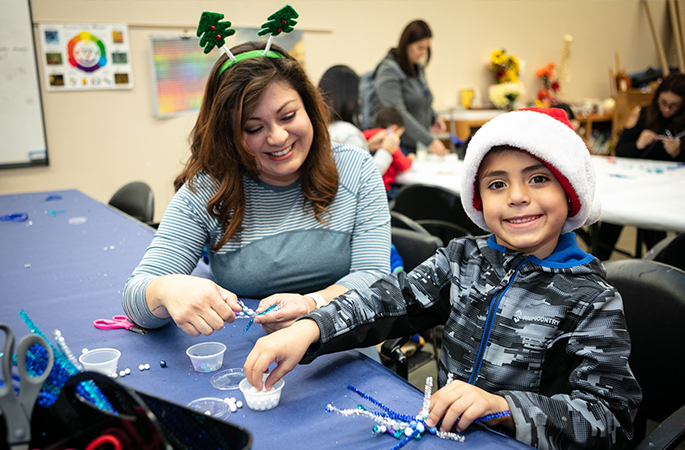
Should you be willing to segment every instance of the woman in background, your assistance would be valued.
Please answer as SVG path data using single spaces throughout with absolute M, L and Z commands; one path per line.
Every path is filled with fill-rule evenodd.
M 399 137 L 388 133 L 378 133 L 367 141 L 359 127 L 359 77 L 353 69 L 344 65 L 335 65 L 326 70 L 321 79 L 318 86 L 329 107 L 330 113 L 328 127 L 331 142 L 337 142 L 356 146 L 371 152 L 381 175 L 385 173 L 393 161 L 392 151 L 399 146 Z
M 616 156 L 621 157 L 647 159 L 664 161 L 685 162 L 685 154 L 681 139 L 685 137 L 685 108 L 683 104 L 685 100 L 685 74 L 673 73 L 664 79 L 657 89 L 650 104 L 644 107 L 636 106 L 632 111 L 626 122 L 625 127 L 620 136 L 615 148 Z M 623 227 L 618 225 L 603 222 L 600 226 L 600 248 L 595 254 L 601 261 L 609 259 Z M 650 248 L 666 237 L 666 232 L 651 230 L 640 230 L 644 243 Z
M 446 129 L 445 123 L 432 108 L 433 98 L 425 77 L 424 66 L 430 62 L 432 31 L 424 20 L 415 20 L 408 24 L 402 32 L 398 46 L 391 49 L 379 65 L 374 76 L 374 112 L 383 107 L 394 106 L 402 113 L 405 120 L 406 130 L 401 139 L 400 145 L 405 153 L 415 153 L 417 144 L 421 143 L 427 147 L 429 152 L 442 156 L 449 152 L 441 141 L 433 137 L 431 133 L 443 133 Z

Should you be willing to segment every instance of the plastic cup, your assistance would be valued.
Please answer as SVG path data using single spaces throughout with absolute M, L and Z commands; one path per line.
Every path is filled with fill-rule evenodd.
M 85 370 L 99 372 L 108 375 L 110 375 L 117 372 L 118 361 L 122 352 L 113 348 L 103 348 L 101 349 L 95 349 L 83 354 L 79 357 L 79 362 L 83 365 Z
M 227 404 L 220 398 L 205 397 L 207 398 L 201 398 L 194 400 L 187 405 L 188 407 L 201 413 L 207 415 L 217 418 L 225 418 L 229 416 L 231 412 Z
M 284 385 L 284 380 L 282 379 L 277 382 L 269 391 L 266 390 L 258 391 L 250 385 L 247 379 L 244 379 L 240 382 L 239 387 L 245 398 L 247 406 L 252 410 L 261 411 L 269 410 L 275 408 L 280 403 L 281 392 Z
M 213 372 L 221 368 L 223 363 L 223 357 L 226 347 L 223 343 L 217 342 L 205 342 L 203 343 L 195 344 L 187 349 L 186 353 L 190 357 L 194 370 L 201 373 L 206 373 Z

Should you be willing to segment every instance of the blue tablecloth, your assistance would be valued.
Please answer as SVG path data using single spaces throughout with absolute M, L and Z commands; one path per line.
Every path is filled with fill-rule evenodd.
M 0 196 L 0 215 L 22 212 L 29 213 L 26 222 L 0 222 L 0 322 L 10 324 L 18 338 L 30 332 L 17 313 L 22 309 L 51 340 L 55 329 L 60 330 L 70 348 L 77 355 L 85 348 L 115 347 L 121 351 L 119 370 L 130 368 L 131 374 L 117 379 L 127 386 L 184 405 L 200 397 L 243 397 L 239 390 L 217 390 L 209 383 L 212 375 L 195 372 L 185 351 L 190 345 L 204 341 L 220 341 L 228 346 L 224 359 L 224 368 L 242 368 L 245 358 L 258 338 L 265 334 L 260 326 L 254 326 L 244 333 L 246 320 L 239 320 L 208 337 L 193 338 L 172 324 L 143 335 L 124 330 L 98 330 L 93 325 L 93 320 L 122 314 L 121 299 L 122 288 L 153 237 L 154 230 L 75 190 L 58 191 Z M 312 364 L 299 366 L 286 376 L 280 405 L 273 410 L 262 412 L 252 411 L 245 406 L 224 419 L 248 429 L 253 435 L 254 449 L 301 448 L 390 449 L 399 442 L 388 435 L 373 438 L 369 419 L 343 417 L 324 411 L 328 402 L 340 408 L 355 408 L 359 403 L 373 411 L 375 407 L 346 389 L 349 383 L 400 413 L 415 414 L 421 409 L 423 393 L 381 365 L 354 351 L 319 357 Z M 531 448 L 512 439 L 478 426 L 473 426 L 467 431 L 464 445 L 430 436 L 407 444 L 406 449 L 451 448 Z M 139 371 L 139 364 L 150 364 L 150 370 Z M 160 367 L 160 361 L 166 361 L 166 368 Z M 45 200 L 56 195 L 62 199 Z M 255 300 L 247 306 L 257 307 Z

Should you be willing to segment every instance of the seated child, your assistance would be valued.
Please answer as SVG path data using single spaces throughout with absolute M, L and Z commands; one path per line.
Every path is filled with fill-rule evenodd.
M 396 107 L 383 107 L 377 113 L 375 117 L 374 128 L 362 132 L 367 141 L 372 152 L 381 150 L 375 149 L 373 143 L 379 141 L 378 137 L 393 133 L 397 136 L 398 145 L 399 139 L 405 131 L 405 123 L 401 113 Z M 398 146 L 394 149 L 385 149 L 392 154 L 392 161 L 389 167 L 382 175 L 386 191 L 390 192 L 397 175 L 410 169 L 416 154 L 410 154 L 407 158 Z
M 486 123 L 474 136 L 465 155 L 461 199 L 469 217 L 491 236 L 457 238 L 408 274 L 401 272 L 385 276 L 366 289 L 349 291 L 306 316 L 288 328 L 259 339 L 244 364 L 245 374 L 251 384 L 259 389 L 271 363 L 277 364 L 265 382 L 268 389 L 297 365 L 323 354 L 363 346 L 445 324 L 439 367 L 439 390 L 432 396 L 426 425 L 450 432 L 455 424 L 458 432 L 465 430 L 475 419 L 507 410 L 511 415 L 488 420 L 485 424 L 508 432 L 517 439 L 540 449 L 614 448 L 633 438 L 632 424 L 642 393 L 629 367 L 630 344 L 620 295 L 607 281 L 600 261 L 578 248 L 573 230 L 597 221 L 601 207 L 594 195 L 595 179 L 589 152 L 561 110 L 533 108 L 506 113 Z

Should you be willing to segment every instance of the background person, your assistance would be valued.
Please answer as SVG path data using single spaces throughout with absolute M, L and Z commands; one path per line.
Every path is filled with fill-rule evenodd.
M 389 271 L 390 233 L 388 207 L 382 180 L 369 154 L 355 147 L 330 144 L 327 129 L 327 108 L 317 88 L 310 81 L 301 65 L 279 47 L 271 46 L 283 58 L 253 57 L 234 64 L 220 74 L 226 55 L 218 60 L 209 76 L 201 110 L 191 136 L 191 156 L 174 184 L 177 190 L 144 257 L 127 282 L 121 299 L 127 316 L 145 328 L 160 327 L 172 320 L 189 335 L 208 335 L 234 320 L 238 308 L 236 297 L 263 298 L 258 312 L 277 302 L 283 308 L 256 318 L 268 333 L 282 327 L 348 289 L 367 286 Z M 209 255 L 209 267 L 217 283 L 191 275 L 206 245 Z M 263 43 L 245 43 L 230 50 L 236 55 L 264 47 Z
M 331 141 L 357 146 L 368 151 L 373 147 L 373 157 L 381 174 L 385 173 L 392 162 L 392 150 L 399 145 L 399 137 L 388 135 L 377 135 L 368 142 L 359 127 L 359 77 L 354 70 L 344 65 L 334 65 L 323 74 L 318 86 L 330 108 L 330 114 L 328 126 Z
M 391 49 L 378 66 L 374 78 L 374 112 L 382 107 L 394 106 L 402 113 L 405 120 L 406 130 L 401 139 L 401 147 L 405 153 L 415 153 L 418 143 L 425 145 L 429 152 L 442 156 L 449 152 L 441 141 L 433 137 L 431 133 L 443 133 L 446 129 L 445 121 L 432 109 L 433 97 L 425 77 L 424 66 L 430 62 L 432 31 L 424 20 L 415 20 L 408 24 L 402 32 L 398 46 Z
M 625 127 L 620 136 L 615 148 L 615 155 L 621 157 L 668 161 L 685 162 L 685 152 L 683 152 L 681 138 L 685 138 L 685 109 L 683 105 L 685 98 L 685 74 L 673 73 L 664 79 L 657 89 L 650 104 L 644 107 L 636 106 L 632 111 L 626 122 Z M 600 260 L 608 260 L 623 229 L 622 225 L 603 222 L 600 226 L 599 235 L 600 247 L 595 253 Z M 666 232 L 654 230 L 640 230 L 642 239 L 649 249 L 666 237 Z

